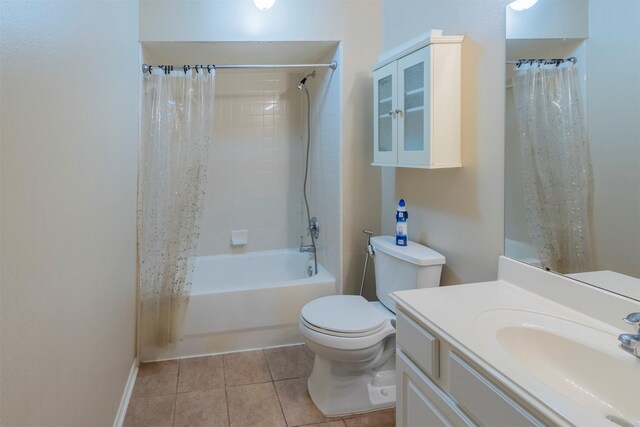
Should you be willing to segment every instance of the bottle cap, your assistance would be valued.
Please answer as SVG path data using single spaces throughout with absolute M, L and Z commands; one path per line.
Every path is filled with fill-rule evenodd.
M 397 204 L 401 207 L 404 207 L 405 206 L 405 202 L 404 199 L 400 199 L 399 202 L 399 204 Z

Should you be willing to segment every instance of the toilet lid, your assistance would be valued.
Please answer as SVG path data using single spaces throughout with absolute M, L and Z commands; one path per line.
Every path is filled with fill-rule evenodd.
M 315 327 L 330 331 L 346 334 L 360 334 L 379 329 L 387 319 L 382 313 L 374 308 L 373 305 L 361 296 L 343 295 L 335 295 L 317 299 L 306 304 L 301 311 L 301 317 L 307 322 Z

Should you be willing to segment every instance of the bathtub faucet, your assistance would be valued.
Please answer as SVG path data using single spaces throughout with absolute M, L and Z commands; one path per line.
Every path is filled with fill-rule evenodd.
M 315 253 L 316 251 L 315 245 L 303 245 L 303 238 L 301 235 L 301 240 L 300 249 L 299 249 L 301 253 Z

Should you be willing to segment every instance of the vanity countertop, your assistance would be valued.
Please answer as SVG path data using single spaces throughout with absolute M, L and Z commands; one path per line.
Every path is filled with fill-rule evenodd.
M 442 337 L 464 355 L 484 369 L 505 386 L 550 419 L 562 424 L 613 426 L 605 415 L 624 413 L 630 422 L 628 408 L 634 406 L 640 389 L 640 360 L 618 348 L 617 337 L 619 333 L 631 331 L 622 324 L 615 326 L 531 292 L 504 280 L 395 292 L 393 296 L 400 308 L 421 324 Z M 623 374 L 611 379 L 608 372 L 603 374 L 600 366 L 590 366 L 590 360 L 621 363 Z M 629 388 L 607 400 L 583 385 L 590 386 L 593 381 L 594 390 Z M 628 392 L 630 401 L 623 395 Z M 615 407 L 623 399 L 620 408 Z M 628 313 L 620 313 L 621 318 Z M 612 406 L 611 399 L 617 401 Z M 621 378 L 625 384 L 619 384 Z

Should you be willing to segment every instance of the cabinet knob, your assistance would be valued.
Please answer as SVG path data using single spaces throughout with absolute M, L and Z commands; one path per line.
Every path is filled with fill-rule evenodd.
M 390 110 L 388 114 L 391 117 L 395 118 L 396 116 L 396 112 L 394 110 Z
M 402 110 L 396 109 L 394 112 L 394 118 L 397 114 L 397 116 L 401 116 L 402 114 Z

